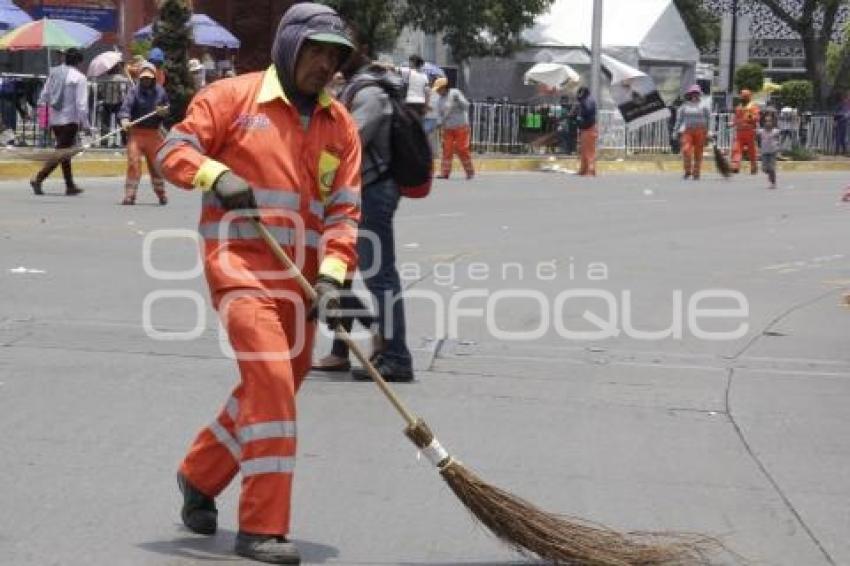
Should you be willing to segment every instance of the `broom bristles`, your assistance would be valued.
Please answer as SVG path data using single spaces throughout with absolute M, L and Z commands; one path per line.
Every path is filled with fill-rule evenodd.
M 604 526 L 580 519 L 549 514 L 528 502 L 486 482 L 454 459 L 449 457 L 440 462 L 438 468 L 445 481 L 467 509 L 499 539 L 520 553 L 531 554 L 556 563 L 595 566 L 660 566 L 709 564 L 708 554 L 724 547 L 717 539 L 701 535 L 678 533 L 620 533 Z M 421 419 L 416 425 L 407 429 L 406 433 L 421 450 L 430 446 L 435 437 Z
M 724 178 L 729 178 L 731 175 L 731 167 L 719 148 L 715 144 L 713 149 L 716 168 Z

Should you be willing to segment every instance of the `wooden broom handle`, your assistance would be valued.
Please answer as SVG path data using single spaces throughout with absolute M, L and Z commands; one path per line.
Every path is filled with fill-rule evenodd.
M 405 421 L 409 427 L 415 426 L 419 420 L 404 404 L 373 365 L 368 358 L 343 327 L 339 323 L 335 329 L 337 337 L 343 341 L 354 354 L 366 370 L 371 378 Z M 313 287 L 263 223 L 256 218 L 252 218 L 251 222 L 259 234 L 279 261 L 286 267 L 307 296 L 313 304 L 317 299 L 317 294 Z

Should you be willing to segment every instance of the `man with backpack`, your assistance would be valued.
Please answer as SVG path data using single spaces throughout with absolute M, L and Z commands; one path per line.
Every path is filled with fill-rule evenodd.
M 416 162 L 408 166 L 405 157 L 416 158 L 409 153 L 425 153 L 423 163 L 431 161 L 426 138 L 416 115 L 405 108 L 402 78 L 384 66 L 372 64 L 365 54 L 357 52 L 349 61 L 345 73 L 350 82 L 341 96 L 358 126 L 362 148 L 362 204 L 357 245 L 359 269 L 365 278 L 364 283 L 375 299 L 377 311 L 377 343 L 383 347 L 373 353 L 373 364 L 385 380 L 392 382 L 413 382 L 412 357 L 406 343 L 405 315 L 400 276 L 396 267 L 395 244 L 393 221 L 406 180 L 398 169 L 416 169 Z M 348 348 L 337 338 L 330 355 L 314 366 L 318 369 L 348 369 Z M 349 293 L 342 300 L 342 311 L 362 310 L 359 300 Z M 405 136 L 404 132 L 416 131 L 421 134 L 426 149 L 416 148 L 416 141 Z M 368 372 L 356 368 L 352 373 L 356 380 L 370 380 Z

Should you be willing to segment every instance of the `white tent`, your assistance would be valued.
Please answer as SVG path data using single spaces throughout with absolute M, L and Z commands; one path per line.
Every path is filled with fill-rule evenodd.
M 693 66 L 699 61 L 700 54 L 672 0 L 604 0 L 602 39 L 603 50 L 632 66 L 645 65 L 652 62 L 665 63 L 676 63 Z M 547 54 L 554 59 L 567 58 L 551 62 L 579 63 L 589 61 L 583 49 L 591 47 L 593 0 L 555 0 L 550 10 L 537 18 L 534 26 L 524 34 L 524 38 L 534 49 L 537 61 L 545 59 Z
M 604 0 L 602 42 L 604 53 L 634 68 L 639 69 L 651 77 L 664 99 L 669 103 L 695 80 L 695 69 L 700 55 L 673 0 Z M 491 58 L 471 60 L 465 88 L 473 98 L 482 99 L 487 97 L 529 100 L 536 98 L 535 90 L 523 86 L 523 75 L 534 63 L 557 63 L 570 65 L 587 80 L 589 71 L 593 8 L 594 0 L 554 0 L 548 12 L 537 18 L 534 25 L 522 35 L 529 48 L 516 54 L 512 60 Z M 610 107 L 614 106 L 606 91 L 599 98 L 603 105 Z

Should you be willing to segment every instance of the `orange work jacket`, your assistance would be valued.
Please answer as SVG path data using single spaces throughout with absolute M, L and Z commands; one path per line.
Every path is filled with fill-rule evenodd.
M 360 209 L 360 170 L 361 148 L 357 126 L 343 106 L 323 92 L 307 125 L 294 105 L 286 98 L 273 65 L 265 72 L 247 74 L 215 82 L 196 94 L 183 121 L 174 127 L 157 153 L 157 162 L 165 177 L 179 187 L 204 191 L 199 231 L 205 242 L 206 273 L 211 289 L 248 288 L 298 290 L 247 219 L 226 212 L 212 189 L 217 178 L 228 169 L 251 184 L 264 223 L 312 283 L 320 273 L 341 282 L 356 266 L 356 240 Z
M 735 113 L 734 124 L 735 127 L 738 132 L 747 131 L 754 131 L 758 128 L 760 111 L 758 106 L 755 102 L 751 102 L 746 105 L 742 104 L 736 107 Z

